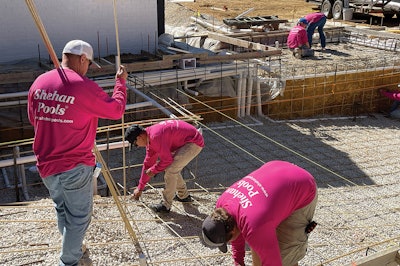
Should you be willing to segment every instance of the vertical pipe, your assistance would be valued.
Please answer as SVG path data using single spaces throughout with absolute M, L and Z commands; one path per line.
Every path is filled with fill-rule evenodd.
M 244 73 L 244 77 L 243 75 L 241 90 L 242 90 L 241 96 L 241 100 L 240 117 L 244 117 L 245 116 L 246 96 L 246 90 L 247 78 L 248 74 L 246 73 Z
M 30 199 L 27 188 L 26 176 L 25 173 L 24 164 L 22 164 L 18 166 L 18 173 L 19 178 L 18 179 L 21 185 L 22 192 L 23 192 L 24 199 L 28 201 Z M 17 158 L 21 157 L 20 156 L 20 149 L 19 147 L 15 147 L 16 151 Z
M 16 195 L 16 202 L 20 202 L 21 201 L 20 199 L 18 183 L 18 178 L 17 171 L 18 173 L 17 160 L 17 150 L 15 146 L 13 149 L 13 153 L 14 169 L 13 174 L 14 172 L 14 178 L 15 184 L 14 184 Z
M 241 116 L 241 112 L 242 92 L 242 85 L 243 73 L 240 73 L 239 76 L 237 83 L 237 104 L 238 108 L 237 113 L 238 118 L 242 117 Z
M 114 0 L 113 4 L 114 16 L 114 20 L 115 28 L 116 38 L 117 54 L 116 59 L 118 59 L 118 61 L 116 61 L 116 71 L 118 71 L 121 62 L 120 61 L 120 50 L 119 39 L 118 26 L 118 22 L 116 10 L 116 0 Z
M 249 116 L 250 116 L 251 112 L 251 105 L 252 95 L 253 79 L 252 75 L 251 74 L 248 76 L 248 80 L 247 89 L 248 89 L 247 94 L 247 106 L 246 115 Z
M 2 173 L 4 180 L 5 186 L 6 188 L 10 188 L 11 186 L 9 181 L 7 172 L 5 168 L 1 168 Z
M 258 116 L 262 117 L 263 115 L 262 111 L 261 94 L 261 90 L 260 79 L 256 77 L 256 87 L 257 103 L 257 110 Z

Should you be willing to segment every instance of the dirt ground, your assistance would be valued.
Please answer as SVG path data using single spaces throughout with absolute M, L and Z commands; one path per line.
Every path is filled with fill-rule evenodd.
M 308 3 L 303 0 L 292 0 L 288 5 L 288 1 L 276 0 L 246 0 L 197 0 L 193 3 L 182 3 L 182 5 L 198 12 L 211 15 L 218 19 L 233 18 L 252 8 L 255 9 L 245 15 L 250 17 L 257 16 L 277 16 L 282 19 L 295 19 L 303 16 L 308 13 L 315 12 L 312 8 L 317 6 L 314 4 Z

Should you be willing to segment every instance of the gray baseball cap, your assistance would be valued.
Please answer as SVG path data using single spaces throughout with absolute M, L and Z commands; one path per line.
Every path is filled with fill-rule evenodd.
M 226 253 L 227 251 L 226 230 L 223 221 L 218 220 L 214 220 L 209 216 L 203 221 L 202 228 L 202 233 L 204 241 L 208 246 L 214 247 L 218 247 L 221 252 Z

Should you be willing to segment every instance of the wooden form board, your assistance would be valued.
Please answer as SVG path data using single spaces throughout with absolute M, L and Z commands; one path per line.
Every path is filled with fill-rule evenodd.
M 208 36 L 212 39 L 218 40 L 222 42 L 242 47 L 249 49 L 256 50 L 264 51 L 269 50 L 275 48 L 269 47 L 267 46 L 259 43 L 247 41 L 231 37 L 229 37 L 223 34 L 213 33 L 209 33 Z
M 236 60 L 243 60 L 255 58 L 262 58 L 281 55 L 281 49 L 272 49 L 274 50 L 256 51 L 236 54 L 220 55 L 208 55 L 207 53 L 199 54 L 188 53 L 171 55 L 164 55 L 161 60 L 150 61 L 129 63 L 123 63 L 129 72 L 139 72 L 157 70 L 173 69 L 178 63 L 180 59 L 197 58 L 197 62 L 201 65 L 212 63 L 217 63 L 230 62 Z M 47 70 L 38 71 L 29 71 L 14 73 L 0 73 L 0 84 L 5 84 L 27 82 L 31 82 L 38 76 Z M 90 69 L 87 75 L 90 77 L 95 77 L 107 75 L 115 75 L 115 65 L 102 65 L 102 69 Z
M 400 250 L 399 246 L 396 246 L 380 252 L 379 252 L 356 261 L 346 266 L 376 266 L 380 265 L 385 266 L 396 266 L 400 265 Z

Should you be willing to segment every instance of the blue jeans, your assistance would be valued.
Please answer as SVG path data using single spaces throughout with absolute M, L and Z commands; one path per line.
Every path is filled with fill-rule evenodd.
M 81 248 L 84 237 L 91 220 L 93 205 L 93 184 L 92 186 L 93 167 L 81 164 L 70 170 L 62 173 L 43 178 L 43 182 L 47 188 L 54 203 L 57 216 L 58 228 L 62 236 L 62 247 L 60 257 L 60 266 L 69 265 L 76 265 L 82 256 L 82 252 Z
M 326 17 L 322 17 L 320 20 L 314 23 L 309 23 L 308 27 L 307 28 L 308 41 L 310 45 L 311 48 L 312 44 L 312 37 L 314 32 L 317 27 L 318 29 L 318 31 L 322 48 L 325 48 L 326 44 L 326 38 L 323 29 L 325 25 L 326 21 Z
M 400 105 L 400 101 L 396 101 L 396 99 L 392 104 L 390 108 L 390 112 L 392 112 L 396 110 Z
M 304 57 L 310 57 L 314 56 L 314 50 L 309 48 L 304 45 L 300 47 L 301 53 L 303 58 Z

